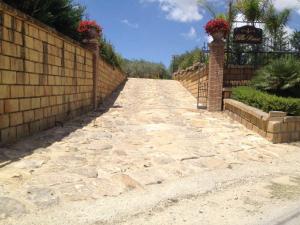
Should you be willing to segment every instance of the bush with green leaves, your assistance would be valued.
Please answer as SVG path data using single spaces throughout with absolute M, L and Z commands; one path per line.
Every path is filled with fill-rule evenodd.
M 104 37 L 100 38 L 100 48 L 99 53 L 102 58 L 108 63 L 110 64 L 115 68 L 120 68 L 121 70 L 121 66 L 123 59 L 121 55 L 117 53 L 116 52 L 112 44 L 104 38 L 102 38 Z
M 286 112 L 290 115 L 296 116 L 300 116 L 300 98 L 282 97 L 281 97 L 263 92 L 250 87 L 236 87 L 238 88 L 234 88 L 232 94 L 232 98 L 238 101 L 242 102 L 246 104 L 262 110 L 265 112 L 276 111 L 282 111 Z
M 201 62 L 206 63 L 208 59 L 207 58 L 203 51 L 198 48 L 196 48 L 192 50 L 179 55 L 175 55 L 172 60 L 170 66 L 170 72 L 173 73 L 179 70 L 185 69 L 193 65 L 198 62 Z
M 253 24 L 257 21 L 259 21 L 261 18 L 264 11 L 265 2 L 267 2 L 264 0 L 240 0 L 239 2 L 238 0 L 235 6 L 245 17 L 247 20 Z
M 296 59 L 292 58 L 281 58 L 274 60 L 270 63 L 264 67 L 257 71 L 257 74 L 252 81 L 252 86 L 257 89 L 279 95 L 296 97 L 300 97 L 300 61 Z
M 170 79 L 170 76 L 165 66 L 161 63 L 156 63 L 143 60 L 132 60 L 124 59 L 122 63 L 122 68 L 125 73 L 130 77 L 141 78 L 162 79 Z

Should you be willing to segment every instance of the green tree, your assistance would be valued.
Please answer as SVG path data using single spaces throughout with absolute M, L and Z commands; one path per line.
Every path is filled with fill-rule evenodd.
M 285 47 L 287 39 L 285 30 L 284 29 L 289 20 L 291 14 L 291 10 L 290 9 L 286 9 L 282 11 L 278 12 L 275 8 L 274 5 L 270 5 L 266 11 L 264 17 L 265 27 L 270 37 L 272 38 L 273 44 L 272 46 L 273 50 L 281 50 Z
M 266 9 L 268 8 L 269 4 L 269 0 L 239 0 L 235 5 L 235 6 L 237 9 L 239 11 L 244 15 L 246 20 L 252 23 L 252 25 L 254 25 L 256 21 L 260 21 L 261 20 Z
M 117 53 L 116 52 L 113 45 L 103 37 L 100 40 L 100 47 L 99 51 L 100 55 L 106 62 L 110 64 L 114 67 L 122 69 L 121 68 L 121 67 L 123 59 L 121 55 Z
M 165 67 L 162 63 L 155 63 L 143 60 L 132 60 L 124 59 L 122 63 L 122 68 L 125 73 L 130 77 L 141 78 L 162 79 L 169 79 L 170 77 L 168 72 Z
M 179 70 L 185 69 L 193 65 L 198 62 L 206 63 L 207 61 L 207 59 L 205 55 L 199 48 L 195 48 L 195 49 L 186 52 L 180 55 L 177 55 L 173 56 L 170 66 L 170 72 L 173 73 Z

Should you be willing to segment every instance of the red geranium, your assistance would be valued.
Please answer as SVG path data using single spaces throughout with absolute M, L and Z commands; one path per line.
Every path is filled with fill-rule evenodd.
M 87 32 L 92 28 L 96 29 L 96 30 L 99 34 L 99 36 L 102 32 L 102 28 L 95 22 L 97 21 L 93 21 L 85 20 L 86 21 L 81 21 L 79 25 L 77 30 L 79 31 L 77 32 L 83 33 Z
M 208 34 L 210 35 L 217 32 L 221 32 L 220 31 L 224 33 L 224 35 L 228 34 L 229 30 L 229 25 L 227 21 L 223 19 L 214 19 L 212 20 L 211 20 L 206 24 L 205 29 L 207 33 Z

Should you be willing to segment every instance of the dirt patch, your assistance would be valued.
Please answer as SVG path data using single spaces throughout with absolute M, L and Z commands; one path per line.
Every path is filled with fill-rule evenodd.
M 272 198 L 283 199 L 290 199 L 288 200 L 300 198 L 300 177 L 291 177 L 290 180 L 291 184 L 278 183 L 272 182 L 272 184 L 266 187 L 271 190 L 271 194 Z

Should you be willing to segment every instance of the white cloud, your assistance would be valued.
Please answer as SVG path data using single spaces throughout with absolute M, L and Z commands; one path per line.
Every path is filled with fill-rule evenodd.
M 200 8 L 198 4 L 198 0 L 139 0 L 142 2 L 156 2 L 160 4 L 160 6 L 161 10 L 167 13 L 167 19 L 180 22 L 187 22 L 198 21 L 202 19 L 203 17 L 201 13 L 200 15 Z
M 274 4 L 276 8 L 276 9 L 281 10 L 288 8 L 294 10 L 296 10 L 300 15 L 300 1 L 298 0 L 274 0 Z
M 137 29 L 139 28 L 139 25 L 136 23 L 132 23 L 128 21 L 130 20 L 124 19 L 120 21 L 122 22 L 120 23 L 122 23 L 132 28 Z
M 249 23 L 245 22 L 242 21 L 248 21 L 246 20 L 244 15 L 240 13 L 238 13 L 235 20 L 240 22 L 236 22 L 233 24 L 233 28 L 240 27 L 247 25 L 249 25 Z M 256 22 L 255 27 L 258 28 L 264 29 L 264 25 L 261 23 L 257 23 Z
M 191 27 L 189 31 L 190 32 L 180 34 L 187 39 L 190 40 L 195 40 L 197 37 L 197 32 L 195 28 L 193 27 Z
M 284 29 L 287 34 L 288 35 L 292 35 L 293 34 L 295 30 L 292 28 L 288 26 L 284 26 L 286 27 Z

